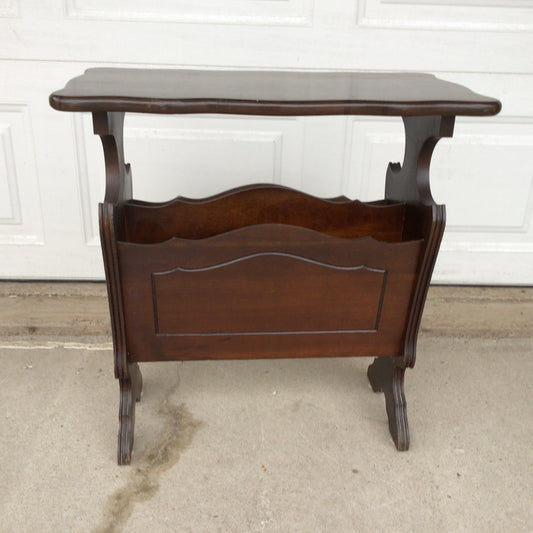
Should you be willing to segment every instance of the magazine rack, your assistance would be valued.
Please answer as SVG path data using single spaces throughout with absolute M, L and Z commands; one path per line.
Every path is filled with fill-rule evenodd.
M 52 107 L 61 111 L 93 112 L 94 132 L 102 138 L 106 169 L 105 200 L 99 205 L 100 229 L 111 316 L 116 376 L 120 384 L 118 463 L 129 464 L 132 455 L 135 404 L 140 398 L 142 383 L 138 362 L 174 360 L 363 356 L 375 356 L 367 374 L 374 391 L 384 391 L 390 431 L 398 450 L 408 450 L 409 440 L 403 384 L 405 368 L 414 366 L 417 336 L 425 299 L 445 224 L 445 208 L 432 200 L 429 184 L 429 162 L 438 139 L 452 136 L 455 115 L 488 116 L 499 112 L 501 103 L 430 75 L 390 73 L 165 70 L 92 68 L 49 97 Z M 387 169 L 384 200 L 366 203 L 344 198 L 320 199 L 281 186 L 253 184 L 200 200 L 179 197 L 166 203 L 151 203 L 133 199 L 130 166 L 123 161 L 123 124 L 125 112 L 156 113 L 210 113 L 260 115 L 383 115 L 403 117 L 406 144 L 403 164 L 391 163 Z

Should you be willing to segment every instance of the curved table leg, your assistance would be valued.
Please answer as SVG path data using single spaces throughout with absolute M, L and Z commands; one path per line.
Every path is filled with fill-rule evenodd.
M 142 389 L 142 376 L 138 364 L 134 363 L 129 365 L 129 370 L 130 378 L 119 378 L 120 391 L 119 424 L 117 458 L 120 465 L 130 464 L 134 438 L 135 408 L 135 402 L 140 401 Z
M 384 392 L 390 432 L 396 446 L 399 451 L 406 451 L 409 447 L 409 434 L 406 407 L 406 402 L 404 394 L 404 378 L 405 368 L 399 365 L 396 359 L 392 357 L 381 357 L 375 359 L 373 363 L 368 367 L 367 375 L 374 392 Z

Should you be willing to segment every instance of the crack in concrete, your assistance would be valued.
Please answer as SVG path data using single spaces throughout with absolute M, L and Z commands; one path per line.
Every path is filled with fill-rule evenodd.
M 191 445 L 194 436 L 203 423 L 194 419 L 184 404 L 176 406 L 169 403 L 170 392 L 159 409 L 159 414 L 163 415 L 165 419 L 164 427 L 155 440 L 154 444 L 141 452 L 139 456 L 134 459 L 137 464 L 131 467 L 130 478 L 126 486 L 118 489 L 108 498 L 104 511 L 104 516 L 100 525 L 92 533 L 116 533 L 120 531 L 132 514 L 136 503 L 146 501 L 152 498 L 159 489 L 159 481 L 162 474 L 177 463 L 183 451 Z

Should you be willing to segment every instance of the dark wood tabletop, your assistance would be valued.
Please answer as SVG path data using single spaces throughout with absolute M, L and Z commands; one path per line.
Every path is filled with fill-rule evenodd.
M 50 103 L 53 108 L 64 111 L 106 111 L 175 114 L 180 113 L 214 113 L 260 115 L 389 115 L 398 116 L 447 115 L 488 116 L 497 114 L 502 106 L 498 100 L 475 93 L 460 85 L 441 80 L 432 75 L 416 73 L 389 73 L 310 71 L 268 71 L 94 68 L 68 82 L 65 88 L 51 94 Z

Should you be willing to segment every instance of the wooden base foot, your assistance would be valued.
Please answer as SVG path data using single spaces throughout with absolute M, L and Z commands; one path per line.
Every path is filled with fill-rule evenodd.
M 119 465 L 130 465 L 134 438 L 135 406 L 136 401 L 140 401 L 142 389 L 142 376 L 138 364 L 134 363 L 129 365 L 129 378 L 119 378 L 120 392 L 119 425 L 117 459 Z
M 389 424 L 389 429 L 394 442 L 399 451 L 406 451 L 409 447 L 409 434 L 404 391 L 404 376 L 405 368 L 398 366 L 397 359 L 390 357 L 381 357 L 376 359 L 368 368 L 367 375 L 374 392 L 385 392 L 386 408 Z

